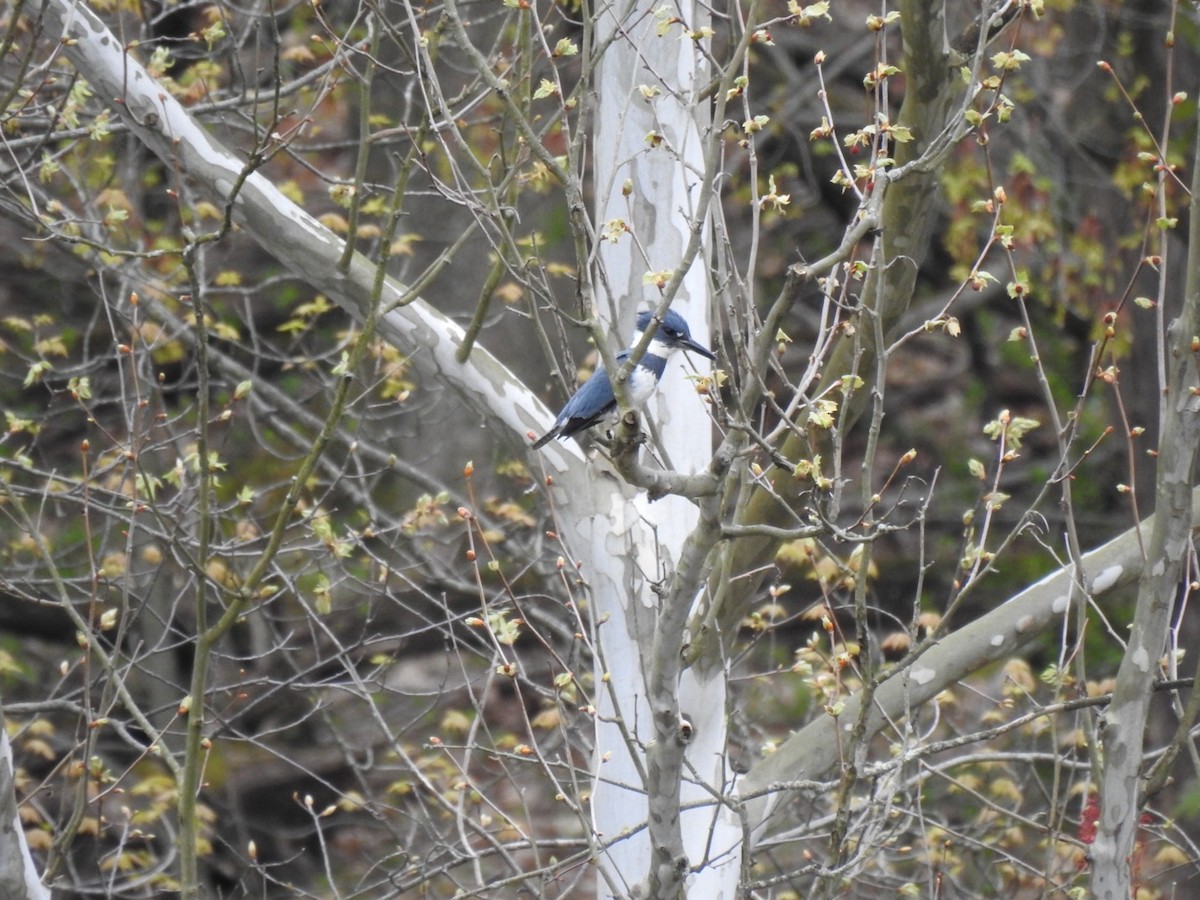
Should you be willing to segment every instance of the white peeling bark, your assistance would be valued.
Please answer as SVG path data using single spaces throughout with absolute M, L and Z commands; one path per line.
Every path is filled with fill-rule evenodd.
M 611 689 L 598 684 L 601 712 L 598 754 L 611 750 L 613 763 L 600 765 L 601 793 L 615 799 L 605 809 L 633 809 L 632 815 L 599 816 L 601 839 L 616 839 L 628 825 L 635 837 L 616 843 L 603 864 L 614 890 L 626 894 L 643 875 L 650 859 L 645 843 L 646 802 L 643 778 L 619 730 L 603 724 L 617 716 L 639 736 L 633 745 L 638 754 L 650 734 L 643 680 L 645 649 L 654 630 L 656 598 L 648 586 L 670 567 L 673 551 L 695 520 L 694 509 L 684 500 L 648 505 L 633 499 L 635 492 L 610 474 L 585 465 L 577 444 L 556 442 L 541 451 L 562 529 L 588 578 Z M 29 15 L 43 14 L 46 28 L 63 38 L 62 51 L 139 139 L 202 196 L 220 205 L 232 201 L 233 217 L 259 245 L 300 278 L 361 319 L 371 298 L 376 267 L 357 254 L 346 272 L 337 270 L 343 242 L 280 192 L 269 180 L 255 171 L 243 178 L 247 163 L 211 136 L 137 61 L 88 7 L 65 0 L 30 0 Z M 528 433 L 548 430 L 554 418 L 537 397 L 485 348 L 477 345 L 466 364 L 454 358 L 463 336 L 461 328 L 419 297 L 386 313 L 379 325 L 380 335 L 409 355 L 423 382 L 447 386 L 510 446 L 525 447 Z M 652 243 L 656 269 L 676 266 L 690 235 L 679 224 L 698 199 L 679 185 L 695 183 L 695 174 L 684 176 L 677 157 L 667 168 L 677 173 L 659 185 L 650 165 L 638 167 L 639 189 L 657 198 L 644 207 L 643 237 L 658 236 Z M 676 467 L 691 471 L 706 462 L 710 453 L 706 412 L 675 364 L 663 385 L 670 399 L 655 410 Z M 707 285 L 702 266 L 689 272 L 677 307 L 689 319 L 697 339 L 707 343 Z M 604 258 L 603 267 L 623 288 L 613 295 L 631 320 L 639 294 L 626 294 L 631 284 L 640 289 L 641 271 L 620 273 L 616 259 Z M 674 143 L 694 161 L 700 145 L 693 123 L 680 129 Z M 609 149 L 604 155 L 617 176 L 638 151 Z M 405 298 L 405 286 L 388 279 L 382 300 L 387 307 Z M 705 708 L 723 723 L 723 699 Z M 697 77 L 686 58 L 680 57 L 688 85 Z M 629 122 L 618 122 L 617 133 L 628 135 Z M 674 115 L 688 108 L 676 99 Z
M 623 593 L 595 594 L 598 615 L 610 617 L 601 634 L 605 670 L 614 676 L 613 693 L 602 703 L 596 751 L 615 754 L 600 764 L 593 806 L 596 829 L 606 835 L 631 833 L 601 859 L 610 879 L 620 879 L 624 889 L 663 896 L 732 897 L 740 871 L 740 825 L 727 808 L 712 805 L 713 794 L 727 794 L 725 675 L 722 665 L 706 666 L 704 678 L 666 666 L 667 676 L 655 685 L 656 664 L 678 660 L 683 633 L 665 633 L 664 598 L 651 592 L 651 581 L 668 585 L 685 542 L 699 520 L 694 502 L 672 496 L 652 502 L 640 493 L 633 498 L 627 532 L 606 536 L 608 544 L 630 548 L 638 560 Z M 633 234 L 597 247 L 598 314 L 619 320 L 618 332 L 626 335 L 638 307 L 658 307 L 664 294 L 644 276 L 655 272 L 664 282 L 680 276 L 671 307 L 685 316 L 697 341 L 709 346 L 709 285 L 705 248 L 709 225 L 704 211 L 705 163 L 708 105 L 697 100 L 696 91 L 711 76 L 699 42 L 684 36 L 709 24 L 708 8 L 688 0 L 666 5 L 642 0 L 603 7 L 596 16 L 596 46 L 609 44 L 599 65 L 594 153 L 597 232 L 619 218 Z M 685 376 L 690 370 L 709 371 L 708 361 L 692 357 L 670 366 L 648 411 L 660 431 L 670 467 L 690 475 L 706 467 L 713 452 L 707 410 Z M 618 723 L 637 737 L 633 747 L 620 740 Z M 660 33 L 659 26 L 667 17 L 677 21 Z M 664 760 L 663 741 L 674 746 Z M 681 774 L 678 751 L 687 755 Z M 691 803 L 707 804 L 685 812 Z
M 51 893 L 41 882 L 26 840 L 18 811 L 14 788 L 14 765 L 11 747 L 4 725 L 3 707 L 0 703 L 0 898 L 7 900 L 50 900 Z
M 217 141 L 139 63 L 86 5 L 68 0 L 32 0 L 31 17 L 41 8 L 49 32 L 64 37 L 63 51 L 101 98 L 106 98 L 135 135 L 175 173 L 207 199 L 224 206 L 245 170 L 247 162 Z M 388 312 L 379 325 L 381 335 L 412 357 L 411 363 L 427 382 L 448 385 L 482 420 L 512 443 L 523 442 L 528 431 L 544 432 L 554 420 L 540 400 L 485 348 L 477 347 L 465 364 L 454 358 L 463 336 L 461 327 L 420 298 Z M 262 248 L 311 286 L 323 292 L 353 315 L 363 317 L 372 293 L 375 265 L 357 254 L 345 274 L 337 269 L 344 242 L 277 189 L 266 177 L 255 171 L 245 178 L 234 199 L 234 218 Z M 567 458 L 580 456 L 573 445 L 561 444 L 547 452 L 561 473 L 570 468 Z M 405 286 L 389 278 L 384 288 L 383 301 L 385 308 L 406 296 Z

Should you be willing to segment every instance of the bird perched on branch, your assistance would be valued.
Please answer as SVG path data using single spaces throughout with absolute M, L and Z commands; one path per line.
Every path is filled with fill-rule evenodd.
M 715 353 L 692 339 L 687 321 L 677 312 L 668 309 L 647 349 L 630 374 L 626 387 L 630 405 L 641 407 L 654 392 L 671 358 L 677 350 L 690 350 L 715 361 Z M 618 404 L 610 378 L 601 364 L 590 378 L 568 401 L 558 415 L 554 427 L 533 443 L 532 448 L 538 449 L 554 438 L 564 439 L 589 428 L 616 412 Z M 617 354 L 616 363 L 623 364 L 653 321 L 653 312 L 643 311 L 638 314 L 636 329 L 629 348 Z

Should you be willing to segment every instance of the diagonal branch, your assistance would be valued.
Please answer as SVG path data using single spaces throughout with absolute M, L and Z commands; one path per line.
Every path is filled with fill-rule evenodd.
M 866 718 L 866 741 L 886 726 L 979 668 L 1011 655 L 1019 647 L 1061 621 L 1069 611 L 1072 588 L 1079 586 L 1093 599 L 1137 580 L 1146 570 L 1142 547 L 1160 525 L 1158 516 L 1153 516 L 1083 556 L 1079 575 L 1069 566 L 1056 570 L 989 613 L 941 639 L 921 655 L 897 668 L 874 692 L 874 708 Z M 794 734 L 777 751 L 755 766 L 739 783 L 738 794 L 745 802 L 748 825 L 755 835 L 761 835 L 772 814 L 790 794 L 790 785 L 819 778 L 840 762 L 837 729 L 848 728 L 859 718 L 859 696 L 848 699 L 837 719 L 825 714 Z M 1189 495 L 1194 509 L 1200 501 L 1200 489 Z
M 62 0 L 33 0 L 29 15 L 43 13 L 45 27 L 62 35 L 62 51 L 102 97 L 109 98 L 131 131 L 174 172 L 191 183 L 201 194 L 221 204 L 231 204 L 233 217 L 269 253 L 315 289 L 326 294 L 361 322 L 367 315 L 376 272 L 375 263 L 356 253 L 344 270 L 338 270 L 344 242 L 280 192 L 264 175 L 254 170 L 260 161 L 241 159 L 215 139 L 123 47 L 120 41 L 86 5 Z M 465 336 L 462 328 L 402 284 L 390 278 L 384 288 L 383 306 L 390 310 L 379 323 L 379 334 L 413 358 L 413 365 L 428 380 L 449 386 L 472 410 L 511 445 L 523 447 L 526 432 L 547 430 L 554 419 L 541 402 L 493 354 L 477 347 L 467 362 L 459 362 L 455 355 Z M 572 448 L 563 446 L 548 457 L 566 469 Z

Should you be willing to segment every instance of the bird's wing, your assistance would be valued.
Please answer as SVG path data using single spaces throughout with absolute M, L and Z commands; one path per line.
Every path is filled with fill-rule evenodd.
M 565 437 L 592 426 L 609 414 L 616 404 L 615 396 L 606 371 L 600 365 L 591 377 L 568 401 L 559 414 L 555 424 L 561 425 L 560 434 Z

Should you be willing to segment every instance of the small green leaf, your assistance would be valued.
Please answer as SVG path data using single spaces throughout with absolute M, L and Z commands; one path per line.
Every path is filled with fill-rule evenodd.
M 1028 296 L 1029 290 L 1028 284 L 1020 281 L 1012 281 L 1007 284 L 1006 289 L 1009 297 L 1013 299 Z
M 151 500 L 155 499 L 158 488 L 162 485 L 161 479 L 141 471 L 136 474 L 137 490 L 138 494 Z
M 20 417 L 11 412 L 6 410 L 5 412 L 6 426 L 7 433 L 12 434 L 16 434 L 26 432 L 33 435 L 37 434 L 40 428 L 32 419 Z
M 1015 50 L 997 52 L 992 56 L 991 61 L 994 67 L 1001 71 L 1013 71 L 1019 69 L 1022 63 L 1030 60 L 1029 56 L 1021 51 Z
M 834 417 L 838 408 L 837 401 L 826 398 L 815 401 L 809 411 L 808 422 L 817 428 L 828 429 L 834 425 Z
M 226 32 L 221 21 L 217 21 L 201 31 L 201 35 L 210 51 L 212 50 L 214 44 L 226 36 Z
M 766 115 L 757 115 L 743 123 L 743 129 L 745 133 L 749 134 L 761 131 L 770 120 L 770 117 Z
M 90 380 L 88 376 L 75 376 L 69 379 L 68 388 L 73 398 L 86 401 L 92 399 L 92 393 L 90 384 Z
M 990 510 L 995 511 L 1001 509 L 1005 501 L 1011 498 L 1009 494 L 998 492 L 990 492 L 984 495 L 983 499 Z
M 25 378 L 23 382 L 23 386 L 28 387 L 42 379 L 46 373 L 52 370 L 51 365 L 47 362 L 41 360 L 30 365 Z
M 533 99 L 537 100 L 552 96 L 557 96 L 559 92 L 558 86 L 549 79 L 543 78 L 533 95 Z
M 788 12 L 795 20 L 796 24 L 802 27 L 806 27 L 811 24 L 812 20 L 818 18 L 824 18 L 829 21 L 833 21 L 829 11 L 830 3 L 825 0 L 803 7 L 795 0 L 788 0 Z
M 601 239 L 607 242 L 615 244 L 628 232 L 624 219 L 616 218 L 608 222 L 601 234 Z

